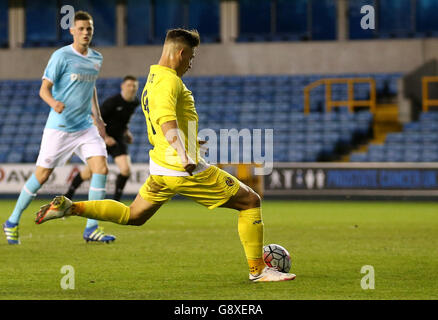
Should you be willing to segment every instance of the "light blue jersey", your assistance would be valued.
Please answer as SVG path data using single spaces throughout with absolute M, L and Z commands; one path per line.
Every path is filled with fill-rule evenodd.
M 66 109 L 60 114 L 51 109 L 45 127 L 69 132 L 73 132 L 86 129 L 92 126 L 93 122 L 91 116 L 92 100 L 95 84 L 97 78 L 102 64 L 103 58 L 101 54 L 93 49 L 89 48 L 86 56 L 82 55 L 74 49 L 72 45 L 68 45 L 57 50 L 53 53 L 44 72 L 43 78 L 53 83 L 52 94 L 55 99 L 64 103 Z

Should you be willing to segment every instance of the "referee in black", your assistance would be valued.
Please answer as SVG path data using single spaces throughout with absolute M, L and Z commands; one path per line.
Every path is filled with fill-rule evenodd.
M 123 79 L 120 93 L 106 99 L 100 107 L 102 117 L 106 125 L 107 138 L 105 140 L 107 148 L 108 154 L 113 157 L 114 161 L 118 167 L 120 172 L 117 176 L 115 190 L 113 200 L 120 201 L 125 185 L 131 174 L 131 161 L 128 152 L 128 144 L 133 143 L 133 137 L 128 127 L 129 122 L 132 116 L 140 102 L 136 95 L 138 90 L 139 84 L 137 78 L 128 74 Z M 72 182 L 65 196 L 70 199 L 73 197 L 76 190 L 82 183 L 82 182 L 91 178 L 91 169 L 87 166 L 73 178 Z

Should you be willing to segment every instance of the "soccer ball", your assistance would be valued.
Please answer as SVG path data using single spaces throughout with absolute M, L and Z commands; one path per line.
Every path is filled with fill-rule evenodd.
M 267 266 L 276 268 L 279 272 L 288 273 L 291 268 L 291 258 L 289 252 L 283 247 L 277 244 L 270 244 L 263 247 L 264 253 L 263 255 L 264 259 Z

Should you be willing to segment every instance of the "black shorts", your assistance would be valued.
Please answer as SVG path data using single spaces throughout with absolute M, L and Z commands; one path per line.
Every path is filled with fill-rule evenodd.
M 118 138 L 116 139 L 115 139 L 117 143 L 113 146 L 109 147 L 110 146 L 107 146 L 107 150 L 108 154 L 112 156 L 114 158 L 121 155 L 128 155 L 128 148 L 127 143 L 122 139 L 124 138 Z

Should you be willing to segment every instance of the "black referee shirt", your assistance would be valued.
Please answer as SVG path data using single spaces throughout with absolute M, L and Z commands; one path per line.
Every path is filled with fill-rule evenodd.
M 123 99 L 120 93 L 105 100 L 100 107 L 102 117 L 107 126 L 106 127 L 106 131 L 108 135 L 115 138 L 118 137 L 122 137 L 124 133 L 128 128 L 128 123 L 137 106 L 141 103 L 137 97 L 132 101 L 130 102 Z

